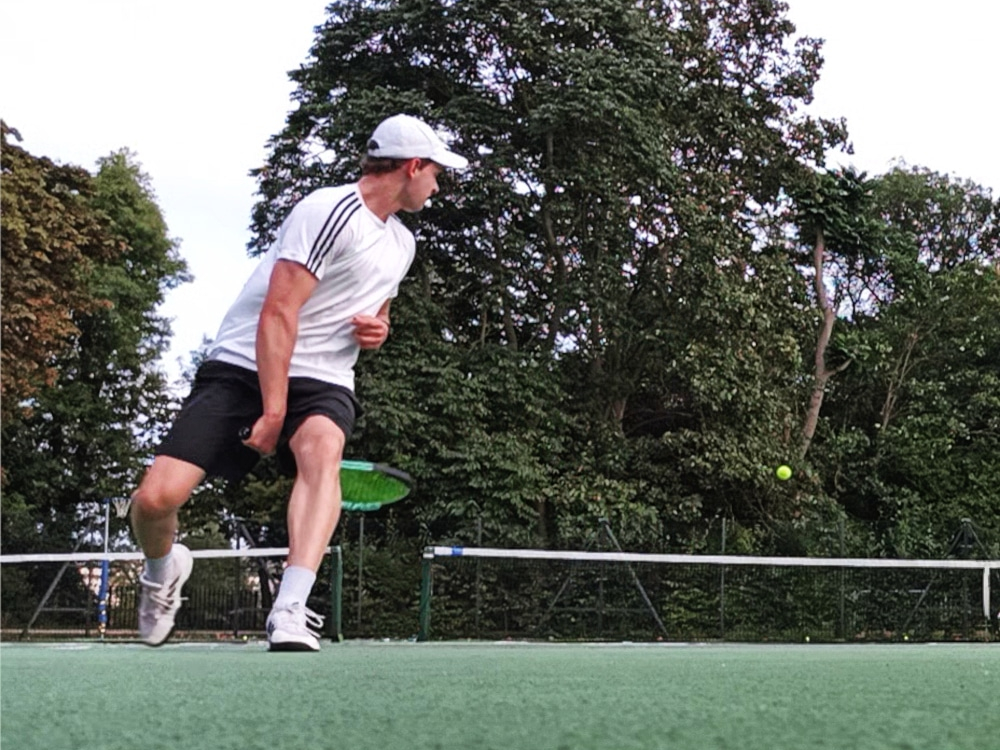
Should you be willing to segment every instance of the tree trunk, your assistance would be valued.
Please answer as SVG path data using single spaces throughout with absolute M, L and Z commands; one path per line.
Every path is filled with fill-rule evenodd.
M 817 341 L 814 362 L 814 383 L 802 432 L 802 440 L 799 453 L 799 460 L 803 459 L 809 450 L 818 422 L 827 384 L 831 376 L 845 368 L 848 362 L 832 370 L 826 366 L 826 355 L 836 318 L 836 313 L 833 302 L 829 299 L 823 278 L 825 258 L 825 240 L 822 230 L 818 230 L 813 257 L 817 303 L 822 314 L 822 322 Z

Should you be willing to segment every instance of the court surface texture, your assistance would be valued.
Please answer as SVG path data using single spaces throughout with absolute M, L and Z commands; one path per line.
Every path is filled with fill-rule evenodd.
M 153 649 L 136 644 L 88 642 L 48 644 L 5 643 L 0 648 L 0 746 L 5 750 L 283 750 L 291 748 L 365 750 L 645 750 L 805 750 L 812 748 L 928 750 L 1000 750 L 1000 644 L 786 645 L 696 644 L 623 644 L 324 642 L 321 653 L 267 653 L 263 642 L 242 643 L 176 643 Z

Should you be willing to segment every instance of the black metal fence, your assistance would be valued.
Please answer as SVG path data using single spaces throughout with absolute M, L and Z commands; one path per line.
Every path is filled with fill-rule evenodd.
M 883 640 L 995 640 L 1000 599 L 1000 570 L 989 573 L 989 618 L 984 611 L 984 585 L 982 569 L 908 569 L 640 564 L 634 565 L 462 558 L 433 560 L 433 595 L 427 599 L 432 624 L 421 634 L 421 564 L 413 550 L 388 546 L 376 548 L 345 547 L 341 563 L 324 562 L 309 606 L 326 618 L 328 636 L 337 637 L 635 640 L 834 641 Z M 53 587 L 60 564 L 37 565 L 6 564 L 0 567 L 0 623 L 3 639 L 69 637 L 135 638 L 137 630 L 138 567 L 112 574 L 103 629 L 93 571 L 70 567 Z M 259 564 L 229 560 L 206 566 L 199 560 L 177 619 L 177 638 L 236 638 L 262 635 L 276 580 L 262 582 Z
M 0 633 L 5 640 L 39 638 L 82 637 L 137 638 L 139 593 L 138 566 L 134 564 L 116 566 L 110 575 L 105 600 L 101 602 L 99 567 L 45 563 L 0 565 L 0 591 L 3 597 L 0 612 Z M 202 574 L 184 587 L 183 594 L 186 600 L 177 615 L 175 637 L 224 639 L 263 634 L 278 578 L 262 579 L 260 567 L 254 562 L 236 558 L 218 563 L 214 573 Z M 340 637 L 340 579 L 339 549 L 336 555 L 328 556 L 321 567 L 308 606 L 326 619 L 327 635 Z
M 516 638 L 566 640 L 778 641 L 995 640 L 1000 587 L 1000 570 L 990 572 L 992 586 L 984 588 L 983 569 L 912 569 L 762 565 L 654 564 L 444 557 L 428 562 L 425 589 L 426 622 L 420 638 Z

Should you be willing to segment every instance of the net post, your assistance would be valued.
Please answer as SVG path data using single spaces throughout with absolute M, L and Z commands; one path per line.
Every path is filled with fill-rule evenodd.
M 101 570 L 98 599 L 98 629 L 100 640 L 104 640 L 108 622 L 108 605 L 110 574 L 110 561 L 106 558 L 101 561 Z
M 725 608 L 726 600 L 726 569 L 724 565 L 720 567 L 719 594 L 719 616 L 720 638 L 723 642 L 726 638 Z M 726 517 L 721 518 L 721 543 L 720 554 L 726 554 L 727 528 Z
M 987 628 L 989 630 L 991 622 L 991 605 L 990 576 L 991 570 L 988 565 L 983 568 L 982 589 L 982 596 L 983 610 Z
M 419 624 L 417 636 L 417 641 L 422 642 L 428 640 L 430 631 L 430 626 L 432 587 L 432 565 L 434 557 L 434 547 L 426 547 L 423 554 L 421 566 L 421 584 L 419 614 Z
M 331 588 L 331 616 L 328 635 L 333 640 L 339 642 L 344 640 L 342 628 L 342 610 L 343 576 L 342 551 L 339 544 L 331 548 L 332 555 L 331 578 L 330 584 Z
M 364 584 L 364 569 L 363 565 L 364 545 L 364 535 L 365 515 L 363 512 L 359 517 L 358 563 L 357 574 L 357 626 L 360 631 L 362 624 L 362 615 Z
M 106 497 L 103 501 L 105 514 L 104 523 L 103 546 L 105 557 L 101 562 L 101 573 L 98 596 L 98 630 L 100 640 L 104 641 L 108 620 L 107 604 L 110 568 L 110 562 L 106 557 L 109 551 L 110 516 L 111 506 L 111 500 Z

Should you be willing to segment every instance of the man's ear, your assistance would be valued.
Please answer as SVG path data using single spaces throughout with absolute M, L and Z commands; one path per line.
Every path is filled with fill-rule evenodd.
M 404 169 L 405 173 L 408 178 L 413 178 L 421 166 L 423 160 L 420 158 L 413 158 L 404 162 Z

